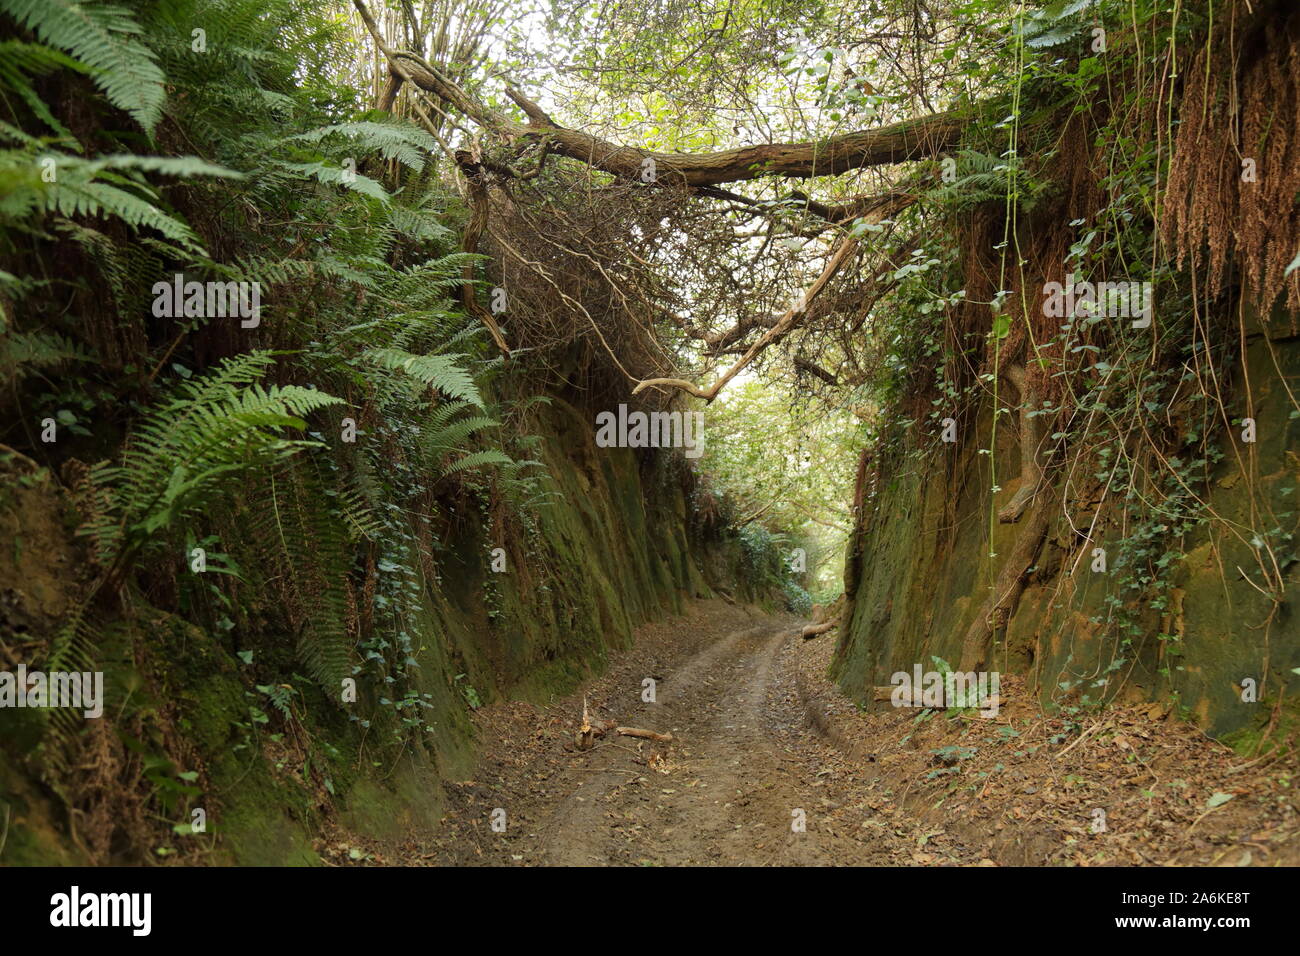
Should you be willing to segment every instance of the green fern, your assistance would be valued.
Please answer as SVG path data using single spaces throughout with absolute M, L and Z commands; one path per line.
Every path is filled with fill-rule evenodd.
M 1005 200 L 1014 161 L 973 150 L 960 150 L 955 155 L 956 177 L 953 181 L 931 190 L 928 195 L 932 198 L 952 205 L 956 208 L 967 208 L 985 202 Z M 1017 167 L 1016 181 L 1022 207 L 1030 209 L 1044 187 Z
M 398 348 L 381 348 L 367 351 L 363 356 L 367 361 L 381 367 L 403 372 L 424 386 L 435 389 L 452 398 L 466 401 L 480 408 L 484 408 L 482 399 L 472 378 L 458 362 L 463 357 L 458 355 L 417 355 Z
M 94 356 L 83 347 L 58 333 L 32 332 L 23 333 L 14 331 L 0 336 L 0 382 L 15 383 L 38 370 L 52 369 L 67 362 L 94 362 Z
M 0 10 L 34 33 L 41 42 L 69 53 L 88 68 L 93 79 L 112 104 L 131 114 L 146 132 L 151 132 L 161 117 L 165 79 L 152 50 L 134 39 L 143 32 L 130 12 L 120 6 L 95 2 L 74 3 L 69 0 L 0 0 Z
M 408 124 L 363 121 L 330 125 L 285 138 L 284 143 L 319 143 L 337 140 L 345 141 L 363 151 L 378 152 L 385 160 L 394 160 L 417 172 L 423 170 L 430 152 L 437 149 L 438 143 L 428 133 Z
M 331 698 L 337 700 L 342 679 L 352 674 L 353 662 L 346 583 L 352 556 L 352 543 L 339 510 L 329 506 L 328 487 L 310 463 L 269 476 L 270 493 L 267 497 L 271 520 L 270 541 L 280 544 L 273 564 L 283 572 L 278 586 L 292 605 L 300 624 L 296 639 L 299 656 L 311 677 L 317 680 Z
M 396 233 L 413 240 L 442 243 L 450 243 L 453 235 L 449 229 L 441 224 L 431 215 L 423 210 L 411 209 L 394 202 L 388 207 L 389 225 Z
M 158 206 L 158 192 L 141 175 L 144 171 L 184 177 L 203 176 L 234 178 L 240 173 L 190 157 L 166 157 L 111 155 L 92 160 L 49 150 L 40 155 L 31 150 L 0 150 L 0 220 L 21 221 L 39 212 L 52 212 L 63 216 L 116 217 L 135 228 L 151 228 L 191 252 L 203 253 L 197 238 L 189 226 Z M 52 171 L 53 182 L 46 182 L 46 170 Z
M 960 150 L 953 157 L 956 167 L 953 181 L 931 191 L 930 195 L 941 201 L 954 203 L 960 208 L 999 198 L 1005 198 L 1010 167 L 1006 162 L 990 155 L 972 150 Z
M 488 465 L 508 465 L 513 463 L 513 459 L 504 453 L 496 449 L 487 449 L 470 453 L 458 459 L 441 470 L 444 477 L 450 476 L 469 469 L 481 468 Z
M 338 185 L 378 200 L 386 205 L 392 198 L 379 182 L 362 174 L 323 162 L 310 163 L 282 163 L 276 164 L 282 169 L 297 176 L 314 178 L 325 185 Z
M 195 518 L 231 479 L 250 469 L 269 467 L 318 442 L 280 437 L 284 429 L 304 430 L 304 416 L 342 400 L 315 389 L 292 386 L 263 388 L 258 381 L 274 361 L 273 353 L 262 351 L 227 360 L 218 371 L 180 387 L 174 397 L 148 412 L 131 434 L 119 465 L 96 465 L 94 481 L 111 489 L 113 507 L 96 525 L 87 529 L 97 544 L 101 561 L 110 556 L 118 563 L 156 541 L 155 535 L 180 521 Z
M 9 40 L 0 43 L 0 98 L 8 103 L 8 94 L 16 95 L 32 112 L 34 116 L 63 138 L 72 139 L 72 135 L 53 114 L 31 84 L 31 77 L 44 76 L 62 67 L 84 73 L 86 69 L 84 65 L 58 51 L 40 44 Z
M 78 361 L 77 377 L 54 383 L 93 397 L 104 420 L 126 424 L 122 451 L 77 482 L 79 506 L 101 565 L 99 584 L 130 587 L 134 568 L 165 581 L 190 541 L 219 541 L 241 578 L 183 578 L 174 608 L 162 587 L 147 600 L 210 628 L 227 611 L 244 647 L 265 647 L 289 636 L 306 671 L 336 700 L 341 678 L 358 674 L 402 687 L 428 634 L 421 630 L 434 578 L 439 480 L 505 489 L 534 489 L 536 463 L 501 436 L 502 413 L 485 398 L 484 330 L 455 303 L 465 267 L 483 259 L 456 252 L 454 196 L 428 167 L 435 140 L 415 126 L 355 111 L 330 85 L 303 81 L 348 60 L 356 41 L 333 7 L 274 0 L 172 0 L 115 7 L 99 0 L 0 0 L 0 12 L 28 31 L 0 44 L 0 253 L 17 252 L 0 276 L 10 315 L 44 323 L 38 332 L 0 328 L 0 372 L 13 380 L 58 372 Z M 140 411 L 138 390 L 173 365 L 203 369 L 209 346 L 181 324 L 148 321 L 152 283 L 183 268 L 273 288 L 277 322 L 262 333 L 296 354 L 253 353 L 228 360 Z M 54 642 L 60 660 L 90 660 L 99 628 L 88 620 L 73 625 Z M 153 153 L 179 143 L 194 157 L 129 155 L 165 111 L 167 136 Z M 263 383 L 275 362 L 322 390 Z M 344 413 L 368 424 L 355 444 L 335 442 Z M 384 160 L 384 171 L 355 176 L 346 159 Z M 207 30 L 207 53 L 189 49 L 193 26 Z M 163 190 L 162 177 L 182 178 L 183 188 Z M 76 143 L 63 125 L 94 133 Z
M 101 625 L 90 610 L 87 603 L 75 607 L 66 615 L 63 625 L 52 637 L 44 668 L 48 672 L 92 673 L 96 671 L 96 648 L 100 638 Z M 59 778 L 67 772 L 75 751 L 78 737 L 85 730 L 86 722 L 83 711 L 60 707 L 42 711 L 46 723 L 39 749 L 38 764 L 46 781 L 57 786 Z

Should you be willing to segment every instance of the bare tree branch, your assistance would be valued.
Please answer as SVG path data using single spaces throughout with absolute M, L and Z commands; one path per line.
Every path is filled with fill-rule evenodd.
M 825 288 L 841 267 L 859 249 L 859 241 L 851 235 L 845 234 L 838 248 L 830 257 L 823 271 L 795 305 L 783 315 L 777 323 L 755 341 L 739 360 L 706 390 L 678 379 L 665 378 L 643 380 L 633 390 L 633 395 L 650 386 L 674 387 L 685 391 L 708 402 L 712 402 L 724 386 L 763 350 L 783 337 L 806 318 L 810 305 Z M 914 197 L 902 195 L 887 203 L 877 204 L 864 220 L 877 222 L 894 214 L 914 201 Z
M 625 180 L 692 187 L 701 193 L 755 208 L 760 203 L 717 188 L 720 184 L 776 176 L 802 178 L 837 175 L 867 166 L 889 164 L 935 155 L 956 145 L 968 121 L 964 113 L 948 111 L 810 142 L 754 145 L 706 153 L 664 153 L 615 144 L 590 134 L 561 126 L 537 104 L 511 86 L 505 91 L 528 119 L 524 124 L 484 105 L 418 54 L 389 48 L 363 0 L 352 0 L 388 63 L 394 80 L 382 97 L 389 102 L 403 79 L 432 94 L 488 132 L 510 143 L 543 141 L 545 153 L 566 156 Z M 774 321 L 767 317 L 737 324 L 734 331 L 722 334 L 712 351 L 717 354 L 751 328 L 766 326 L 767 330 L 707 389 L 678 378 L 642 379 L 633 390 L 634 395 L 649 387 L 673 387 L 711 403 L 724 386 L 768 347 L 810 318 L 808 307 L 859 247 L 858 238 L 846 234 L 800 302 Z M 809 212 L 832 224 L 854 219 L 879 222 L 916 201 L 912 193 L 894 192 L 879 196 L 860 197 L 843 204 L 823 204 L 797 192 L 794 198 Z M 502 350 L 509 354 L 494 321 L 477 304 L 467 283 L 466 307 L 484 320 Z

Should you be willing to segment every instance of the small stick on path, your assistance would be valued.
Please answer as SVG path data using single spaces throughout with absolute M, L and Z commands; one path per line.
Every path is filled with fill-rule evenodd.
M 672 733 L 659 733 L 645 729 L 630 727 L 617 727 L 616 732 L 621 735 L 661 742 L 670 742 L 674 740 Z

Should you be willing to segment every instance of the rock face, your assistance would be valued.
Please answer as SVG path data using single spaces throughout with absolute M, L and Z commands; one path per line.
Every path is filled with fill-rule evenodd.
M 1290 334 L 1291 322 L 1273 321 L 1268 335 L 1257 323 L 1247 325 L 1245 375 L 1239 367 L 1223 400 L 1233 424 L 1218 423 L 1217 447 L 1222 454 L 1207 485 L 1193 489 L 1208 520 L 1180 535 L 1160 531 L 1159 515 L 1151 515 L 1152 538 L 1139 549 L 1140 564 L 1117 559 L 1134 552 L 1135 523 L 1112 498 L 1061 501 L 1061 473 L 1081 463 L 1067 457 L 1043 491 L 1050 509 L 1045 536 L 1018 582 L 1024 586 L 1015 602 L 992 618 L 985 669 L 1024 674 L 1045 705 L 1077 706 L 1112 697 L 1172 700 L 1211 735 L 1249 735 L 1270 719 L 1277 699 L 1294 698 L 1300 661 L 1300 626 L 1293 608 L 1299 571 L 1292 539 L 1300 474 L 1300 426 L 1293 399 L 1300 374 L 1300 341 Z M 893 672 L 934 668 L 933 656 L 957 666 L 964 637 L 986 606 L 986 595 L 1030 516 L 1009 524 L 989 519 L 1016 494 L 1019 453 L 1014 428 L 1000 426 L 995 456 L 1002 489 L 990 496 L 988 460 L 971 441 L 950 451 L 947 460 L 929 453 L 918 466 L 916 435 L 907 436 L 901 450 L 860 475 L 861 508 L 855 546 L 861 556 L 845 573 L 849 605 L 833 670 L 844 690 L 865 704 Z M 1166 569 L 1166 587 L 1141 593 L 1132 587 L 1136 567 Z M 992 409 L 984 407 L 976 431 L 987 437 Z M 1255 442 L 1242 441 L 1244 417 L 1255 421 Z

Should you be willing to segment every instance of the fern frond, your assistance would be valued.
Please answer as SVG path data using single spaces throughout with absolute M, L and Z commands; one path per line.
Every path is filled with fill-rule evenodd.
M 414 240 L 422 240 L 436 242 L 449 242 L 453 233 L 431 216 L 421 211 L 412 209 L 394 202 L 388 209 L 389 223 L 395 232 Z
M 66 337 L 57 333 L 35 332 L 11 332 L 0 337 L 0 381 L 15 382 L 20 380 L 33 370 L 50 368 L 69 361 L 90 362 L 96 360 L 89 351 Z
M 318 143 L 336 138 L 348 141 L 363 150 L 378 152 L 385 160 L 396 160 L 416 172 L 423 170 L 429 153 L 437 149 L 438 145 L 434 138 L 419 128 L 405 124 L 363 121 L 330 125 L 288 137 L 281 142 Z
M 483 408 L 483 402 L 471 375 L 456 362 L 464 356 L 454 355 L 416 355 L 394 347 L 368 350 L 364 356 L 366 360 L 379 366 L 403 372 L 424 385 L 436 389 L 454 399 L 461 399 Z
M 135 228 L 149 227 L 186 247 L 202 253 L 198 239 L 187 225 L 167 214 L 148 201 L 115 186 L 102 182 L 50 184 L 47 194 L 47 208 L 69 217 L 80 215 L 119 218 Z
M 159 173 L 175 177 L 205 176 L 236 179 L 244 178 L 244 173 L 202 160 L 193 156 L 178 156 L 174 157 L 127 154 L 109 154 L 82 163 L 81 167 L 85 173 L 93 175 L 103 170 L 136 170 Z
M 472 435 L 487 428 L 499 426 L 499 421 L 483 416 L 474 416 L 461 419 L 431 434 L 423 443 L 429 450 L 444 449 L 456 449 Z
M 311 467 L 289 467 L 281 475 L 271 474 L 268 501 L 275 537 L 281 549 L 275 564 L 285 570 L 279 585 L 298 625 L 298 652 L 309 674 L 324 688 L 331 699 L 337 699 L 342 679 L 352 672 L 353 642 L 348 632 L 347 570 L 351 562 L 351 545 L 346 527 L 338 510 L 327 505 L 331 498 L 316 472 Z
M 93 80 L 113 104 L 131 114 L 145 131 L 151 133 L 160 118 L 165 95 L 164 78 L 152 50 L 132 38 L 143 32 L 129 11 L 117 5 L 85 1 L 79 3 L 68 0 L 0 0 L 0 11 L 34 32 L 43 43 L 66 51 L 90 69 Z
M 79 62 L 49 47 L 39 44 L 9 40 L 0 43 L 0 97 L 6 90 L 15 94 L 28 106 L 34 116 L 62 137 L 72 140 L 72 134 L 53 115 L 45 102 L 32 87 L 29 76 L 43 76 L 61 67 L 83 72 L 87 69 Z
M 339 185 L 345 188 L 376 199 L 385 204 L 392 198 L 379 182 L 361 174 L 321 162 L 311 163 L 276 163 L 279 167 L 301 178 L 313 178 L 322 183 L 329 185 Z
M 446 466 L 442 471 L 442 476 L 447 477 L 465 470 L 481 468 L 488 465 L 508 465 L 513 463 L 512 458 L 500 451 L 493 448 L 468 454 Z
M 85 532 L 96 537 L 102 548 L 118 545 L 124 553 L 143 548 L 156 533 L 205 509 L 227 480 L 249 469 L 272 466 L 304 448 L 318 446 L 317 442 L 283 438 L 281 432 L 306 428 L 305 416 L 343 400 L 320 391 L 293 385 L 264 387 L 257 382 L 275 356 L 263 351 L 227 360 L 215 373 L 180 387 L 175 397 L 147 413 L 131 434 L 119 466 L 96 471 L 96 480 L 113 487 L 114 514 L 122 530 L 114 536 L 103 525 Z
M 53 636 L 44 666 L 46 673 L 55 671 L 85 673 L 95 673 L 96 647 L 99 627 L 86 606 L 80 604 L 69 613 L 62 627 Z M 75 749 L 76 738 L 86 727 L 83 711 L 60 707 L 45 711 L 47 721 L 40 745 L 41 755 L 40 765 L 47 781 L 53 780 L 67 771 L 70 758 Z

